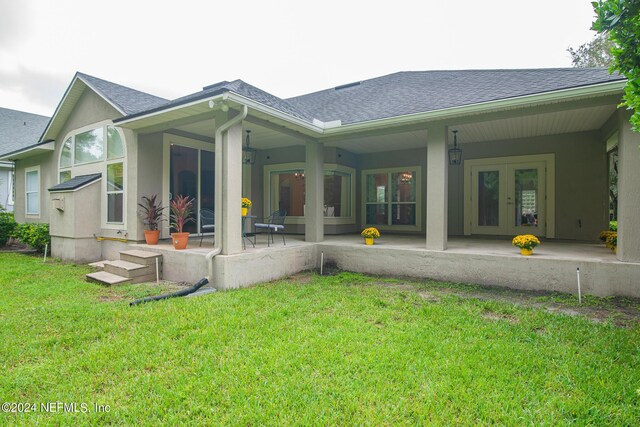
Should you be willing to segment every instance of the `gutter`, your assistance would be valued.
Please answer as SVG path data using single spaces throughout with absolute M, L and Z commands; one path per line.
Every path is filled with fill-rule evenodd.
M 222 133 L 238 123 L 243 121 L 248 115 L 248 107 L 244 104 L 242 113 L 234 117 L 221 125 L 216 129 L 215 138 L 215 165 L 216 169 L 222 171 Z M 207 279 L 213 284 L 213 258 L 222 252 L 221 239 L 216 236 L 213 250 L 206 254 L 206 258 L 208 270 L 208 274 Z M 221 180 L 216 180 L 215 187 L 215 206 L 218 207 L 222 205 L 222 184 Z M 222 214 L 219 209 L 215 209 L 215 214 L 214 218 L 215 226 L 219 231 L 222 227 Z M 221 235 L 220 233 L 215 233 Z

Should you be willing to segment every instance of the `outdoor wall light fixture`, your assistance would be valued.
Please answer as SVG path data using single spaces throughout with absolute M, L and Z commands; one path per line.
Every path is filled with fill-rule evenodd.
M 254 164 L 256 159 L 256 150 L 250 147 L 250 136 L 251 130 L 246 130 L 245 147 L 243 147 L 243 163 L 246 164 Z
M 454 147 L 448 150 L 448 154 L 449 162 L 450 165 L 460 165 L 462 160 L 462 151 L 457 145 L 457 130 L 453 130 L 454 138 Z

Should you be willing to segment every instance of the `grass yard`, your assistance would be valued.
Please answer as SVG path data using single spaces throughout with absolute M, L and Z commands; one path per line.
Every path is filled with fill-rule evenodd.
M 423 282 L 403 282 L 345 273 L 325 278 L 311 274 L 241 290 L 162 301 L 135 307 L 127 305 L 134 298 L 163 292 L 158 287 L 140 284 L 107 289 L 84 281 L 85 268 L 54 262 L 43 264 L 41 259 L 23 255 L 0 253 L 0 401 L 38 404 L 32 413 L 0 413 L 0 425 L 82 425 L 86 424 L 185 425 L 291 425 L 439 425 L 640 425 L 640 328 L 637 323 L 621 328 L 611 321 L 597 323 L 587 317 L 552 313 L 542 308 L 465 296 L 463 292 L 478 292 L 478 288 Z M 86 404 L 89 413 L 44 412 L 39 404 L 51 402 Z M 109 412 L 95 412 L 94 404 L 109 405 Z

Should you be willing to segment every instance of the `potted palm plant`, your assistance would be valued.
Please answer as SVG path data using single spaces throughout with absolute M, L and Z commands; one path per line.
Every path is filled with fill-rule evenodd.
M 176 231 L 171 234 L 174 247 L 177 250 L 185 249 L 187 245 L 189 236 L 189 232 L 183 232 L 184 225 L 195 220 L 192 216 L 194 199 L 192 199 L 188 196 L 177 195 L 170 203 L 171 219 L 171 225 Z
M 144 225 L 148 228 L 144 230 L 145 239 L 147 245 L 155 245 L 158 243 L 160 231 L 159 227 L 160 223 L 164 220 L 163 207 L 161 207 L 161 201 L 157 199 L 157 194 L 150 196 L 143 196 L 142 199 L 143 203 L 137 203 L 140 208 L 138 212 L 143 221 Z

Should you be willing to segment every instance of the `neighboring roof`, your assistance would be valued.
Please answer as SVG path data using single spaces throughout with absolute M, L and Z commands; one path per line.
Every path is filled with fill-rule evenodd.
M 29 113 L 5 108 L 0 108 L 0 155 L 18 151 L 37 143 L 41 134 L 49 121 L 49 117 Z
M 561 68 L 551 69 L 477 70 L 400 72 L 292 98 L 286 99 L 289 104 L 307 115 L 325 122 L 341 120 L 342 124 L 355 123 L 385 118 L 439 110 L 456 107 L 567 89 L 625 80 L 623 76 L 610 74 L 606 68 Z
M 110 101 L 115 107 L 126 115 L 129 115 L 155 108 L 168 103 L 169 100 L 136 90 L 79 72 L 75 74 L 100 95 Z
M 69 191 L 73 191 L 78 189 L 101 178 L 101 173 L 96 173 L 98 174 L 93 174 L 77 176 L 72 178 L 68 181 L 56 185 L 48 189 L 48 191 L 52 192 Z

